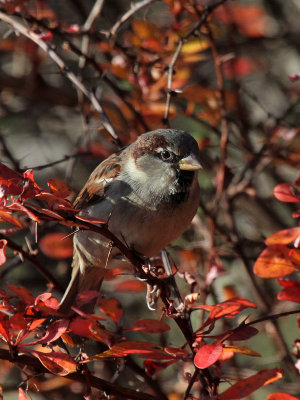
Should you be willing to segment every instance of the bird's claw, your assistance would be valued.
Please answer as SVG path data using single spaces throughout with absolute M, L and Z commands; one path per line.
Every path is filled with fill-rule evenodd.
M 149 310 L 154 311 L 155 309 L 155 307 L 154 307 L 158 300 L 160 294 L 160 290 L 158 286 L 159 285 L 153 285 L 147 284 L 147 287 L 146 302 L 149 309 Z

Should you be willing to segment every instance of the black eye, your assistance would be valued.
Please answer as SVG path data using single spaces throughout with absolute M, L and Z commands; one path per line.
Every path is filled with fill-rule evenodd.
M 169 160 L 173 157 L 172 156 L 171 152 L 167 150 L 163 150 L 160 154 L 160 155 L 163 161 L 164 160 Z

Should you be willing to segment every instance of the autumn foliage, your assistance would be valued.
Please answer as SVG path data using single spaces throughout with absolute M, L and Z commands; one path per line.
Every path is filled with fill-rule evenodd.
M 299 65 L 295 50 L 294 33 L 300 33 L 296 13 L 300 11 L 297 5 L 247 1 L 144 0 L 133 3 L 117 1 L 70 1 L 68 6 L 48 1 L 5 0 L 0 3 L 1 32 L 0 49 L 5 60 L 0 67 L 0 107 L 4 122 L 0 134 L 0 339 L 0 382 L 4 395 L 11 390 L 9 382 L 13 382 L 15 399 L 25 400 L 37 391 L 42 398 L 90 399 L 229 400 L 239 399 L 294 400 L 299 398 L 300 345 L 299 328 L 300 278 L 300 228 L 297 221 L 300 216 L 299 139 L 299 70 L 291 71 L 291 65 Z M 184 129 L 192 133 L 207 156 L 206 171 L 200 173 L 201 203 L 191 228 L 170 250 L 168 258 L 173 275 L 165 271 L 166 260 L 158 255 L 149 265 L 110 233 L 106 221 L 81 215 L 73 205 L 75 194 L 94 167 L 111 153 L 133 141 L 140 133 L 163 127 Z M 72 256 L 72 234 L 78 229 L 95 231 L 104 235 L 128 258 L 134 268 L 108 269 L 101 294 L 91 291 L 79 293 L 70 315 L 60 312 L 59 301 L 69 279 Z M 97 299 L 95 314 L 84 313 L 84 306 Z

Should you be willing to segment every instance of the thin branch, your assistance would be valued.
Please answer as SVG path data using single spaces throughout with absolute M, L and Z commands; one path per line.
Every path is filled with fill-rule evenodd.
M 254 325 L 258 323 L 270 320 L 275 320 L 280 318 L 283 317 L 295 314 L 300 314 L 300 309 L 296 309 L 296 310 L 289 311 L 276 314 L 268 315 L 247 323 L 243 324 L 243 326 L 247 326 Z
M 155 394 L 157 400 L 167 400 L 168 398 L 162 391 L 157 380 L 155 380 L 145 372 L 145 369 L 140 367 L 132 358 L 128 356 L 126 359 L 126 365 L 133 371 L 140 375 L 142 378 L 153 391 Z
M 7 246 L 11 249 L 15 251 L 16 251 L 22 255 L 22 257 L 34 265 L 37 269 L 58 291 L 62 293 L 64 292 L 64 288 L 62 286 L 59 281 L 57 281 L 55 277 L 42 265 L 37 257 L 29 253 L 22 249 L 23 248 L 14 242 L 7 236 L 1 233 L 0 234 L 0 239 L 3 239 L 7 241 Z
M 225 101 L 225 97 L 224 80 L 222 71 L 221 66 L 221 61 L 218 53 L 216 44 L 212 33 L 209 24 L 205 23 L 207 29 L 212 51 L 216 73 L 217 80 L 220 96 L 221 122 L 221 127 L 220 150 L 221 148 L 220 161 L 219 166 L 217 174 L 217 188 L 215 200 L 215 204 L 219 207 L 219 202 L 222 195 L 224 191 L 224 185 L 226 165 L 227 153 L 227 148 L 229 139 L 228 136 L 228 125 L 226 117 Z
M 174 93 L 172 86 L 172 82 L 175 69 L 175 65 L 178 59 L 184 44 L 192 35 L 196 35 L 200 28 L 206 21 L 208 17 L 214 10 L 216 8 L 228 0 L 220 0 L 210 5 L 205 7 L 204 8 L 202 14 L 199 20 L 193 28 L 187 33 L 182 37 L 180 39 L 169 66 L 167 70 L 168 76 L 168 81 L 166 102 L 165 111 L 163 121 L 165 125 L 169 126 L 169 119 L 168 119 L 171 102 L 171 98 Z
M 69 70 L 62 58 L 45 42 L 35 33 L 31 30 L 18 22 L 13 18 L 2 11 L 0 11 L 0 19 L 8 24 L 15 30 L 28 38 L 38 45 L 43 51 L 45 51 L 58 67 L 63 74 L 74 84 L 76 88 L 82 92 L 88 99 L 91 103 L 95 109 L 100 115 L 102 120 L 102 123 L 104 127 L 114 139 L 118 143 L 119 139 L 113 127 L 105 113 L 100 103 L 96 97 L 93 92 L 89 91 L 82 83 L 79 79 L 73 72 Z
M 92 27 L 96 19 L 99 15 L 101 13 L 104 2 L 104 0 L 96 0 L 96 1 L 87 19 L 82 27 L 83 31 L 88 32 Z M 89 35 L 85 34 L 82 39 L 81 48 L 82 56 L 80 56 L 79 60 L 78 65 L 81 70 L 83 69 L 86 63 L 86 58 L 83 56 L 86 55 L 88 51 L 89 41 Z
M 0 145 L 2 148 L 3 153 L 8 159 L 12 164 L 15 170 L 20 171 L 20 165 L 19 161 L 16 160 L 8 147 L 4 138 L 4 134 L 0 134 Z
M 190 379 L 185 393 L 184 398 L 185 399 L 191 398 L 191 390 L 199 375 L 199 369 L 196 368 L 193 375 Z
M 121 399 L 140 400 L 154 400 L 157 398 L 145 393 L 119 386 L 115 383 L 111 383 L 100 378 L 96 377 L 92 375 L 88 375 L 89 383 L 91 387 L 98 389 L 110 395 L 114 395 Z M 31 367 L 37 374 L 41 374 L 50 373 L 50 371 L 43 366 L 38 359 L 25 354 L 19 355 L 12 355 L 10 351 L 4 349 L 0 349 L 0 359 L 6 360 L 12 363 L 17 364 L 23 367 Z M 78 372 L 76 373 L 72 373 L 63 377 L 71 380 L 76 382 L 80 382 L 86 385 L 87 374 Z
M 32 169 L 38 171 L 38 170 L 42 170 L 67 161 L 81 156 L 89 156 L 92 154 L 89 152 L 79 152 L 81 153 L 76 153 L 72 155 L 66 155 L 61 159 L 37 166 L 31 167 L 27 167 L 26 169 Z M 21 171 L 25 171 L 26 170 L 23 168 L 19 170 Z
M 75 54 L 80 58 L 84 59 L 85 64 L 88 64 L 92 67 L 98 72 L 100 77 L 103 82 L 107 84 L 110 88 L 119 98 L 127 107 L 134 115 L 137 120 L 141 125 L 145 131 L 149 131 L 150 128 L 142 116 L 124 96 L 124 91 L 118 87 L 118 85 L 112 81 L 108 75 L 103 73 L 104 72 L 101 68 L 99 64 L 94 57 L 88 55 L 83 53 L 83 51 L 72 42 L 67 39 L 68 32 L 64 32 L 60 31 L 57 27 L 54 28 L 49 26 L 42 20 L 35 18 L 31 14 L 30 16 L 26 15 L 26 16 L 14 11 L 13 15 L 17 17 L 25 19 L 28 23 L 37 25 L 38 26 L 49 31 L 54 35 L 56 35 L 60 38 L 67 44 L 71 51 Z M 5 14 L 6 11 L 0 8 Z M 82 31 L 81 34 L 85 34 Z M 92 34 L 89 32 L 89 36 Z
M 121 26 L 127 21 L 137 12 L 141 9 L 150 4 L 158 0 L 143 0 L 137 3 L 136 3 L 124 14 L 122 16 L 113 26 L 108 33 L 108 35 L 111 39 L 112 42 L 114 42 L 116 38 L 117 33 Z

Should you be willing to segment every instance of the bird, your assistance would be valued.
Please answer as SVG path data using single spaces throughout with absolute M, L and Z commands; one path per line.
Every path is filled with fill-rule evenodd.
M 173 129 L 158 129 L 140 135 L 133 143 L 113 154 L 99 164 L 92 173 L 75 200 L 74 207 L 81 210 L 81 215 L 101 219 L 107 222 L 108 230 L 112 233 L 130 249 L 146 259 L 150 259 L 175 240 L 187 229 L 197 211 L 200 199 L 200 190 L 197 173 L 202 167 L 201 154 L 195 139 L 185 131 Z M 108 268 L 114 268 L 120 265 L 122 256 L 117 248 L 112 246 L 108 239 L 98 233 L 86 230 L 79 230 L 74 233 L 74 248 L 71 279 L 60 304 L 60 311 L 67 313 L 71 312 L 71 307 L 76 305 L 76 295 L 82 292 L 93 290 L 99 291 Z

